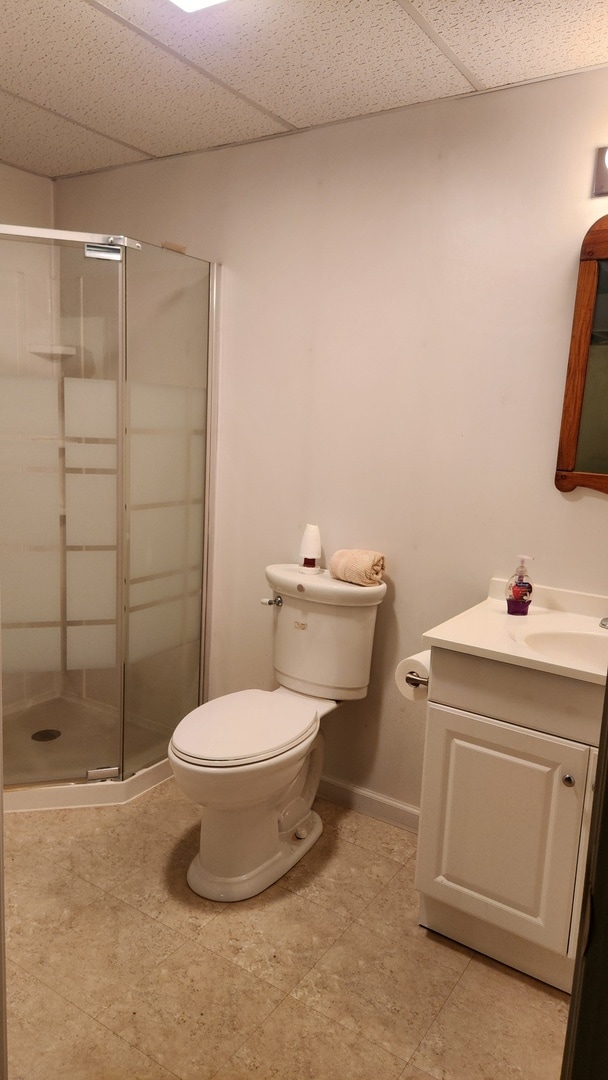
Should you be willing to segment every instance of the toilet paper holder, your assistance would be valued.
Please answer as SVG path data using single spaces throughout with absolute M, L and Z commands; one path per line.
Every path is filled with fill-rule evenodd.
M 405 682 L 411 687 L 416 688 L 421 686 L 428 687 L 429 679 L 426 677 L 422 676 L 415 671 L 409 671 L 405 677 Z

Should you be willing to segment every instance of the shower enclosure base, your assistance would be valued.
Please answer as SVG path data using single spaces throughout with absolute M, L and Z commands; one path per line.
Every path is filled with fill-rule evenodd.
M 4 777 L 6 786 L 80 784 L 86 781 L 89 770 L 101 768 L 118 768 L 120 764 L 116 709 L 66 696 L 58 696 L 49 700 L 40 701 L 23 708 L 6 711 L 4 717 Z M 169 733 L 146 722 L 138 723 L 136 718 L 130 718 L 125 734 L 128 741 L 128 760 L 136 772 L 165 757 Z
M 64 780 L 68 781 L 85 780 L 88 768 L 117 765 L 117 710 L 80 700 L 58 696 L 15 710 L 4 710 L 4 780 L 6 785 L 43 784 Z M 91 747 L 95 741 L 95 760 L 91 761 Z
M 73 783 L 9 788 L 4 790 L 4 808 L 6 812 L 72 808 L 120 804 L 127 802 L 140 795 L 172 776 L 172 772 L 167 758 L 150 767 L 141 770 L 124 781 L 109 780 L 96 782 Z

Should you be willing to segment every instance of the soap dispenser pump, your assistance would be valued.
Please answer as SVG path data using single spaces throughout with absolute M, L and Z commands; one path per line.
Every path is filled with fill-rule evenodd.
M 532 560 L 532 556 L 520 555 L 518 567 L 508 581 L 505 592 L 507 604 L 507 612 L 511 615 L 527 615 L 532 596 L 533 587 L 525 563 Z

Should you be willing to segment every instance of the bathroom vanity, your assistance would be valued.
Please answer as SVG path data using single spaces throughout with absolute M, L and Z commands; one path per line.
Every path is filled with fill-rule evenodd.
M 571 988 L 580 918 L 592 799 L 608 659 L 608 631 L 598 624 L 608 612 L 608 598 L 537 586 L 528 616 L 506 615 L 503 580 L 493 578 L 487 600 L 425 634 L 423 643 L 432 650 L 416 882 L 421 895 L 420 924 L 566 991 Z

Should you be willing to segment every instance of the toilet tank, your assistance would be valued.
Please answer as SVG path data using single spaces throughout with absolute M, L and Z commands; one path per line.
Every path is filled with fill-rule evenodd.
M 274 607 L 274 642 L 273 659 L 275 676 L 280 685 L 308 695 L 337 700 L 359 699 L 366 696 L 369 680 L 377 608 L 386 594 L 386 584 L 360 586 L 332 578 L 327 569 L 312 575 L 301 573 L 297 565 L 279 564 L 266 567 L 266 577 L 275 597 L 281 596 L 282 604 Z

